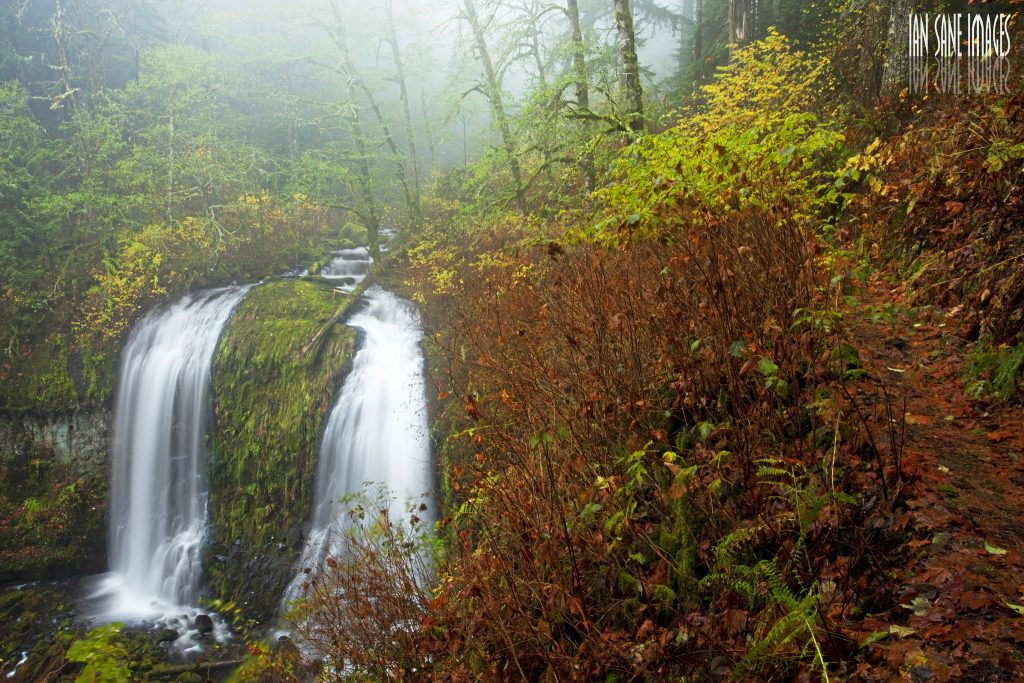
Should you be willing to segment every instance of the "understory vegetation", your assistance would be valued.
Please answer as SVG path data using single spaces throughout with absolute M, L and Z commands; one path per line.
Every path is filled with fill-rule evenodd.
M 862 361 L 863 341 L 849 324 L 880 271 L 905 280 L 909 305 L 945 305 L 958 331 L 978 341 L 967 390 L 1011 400 L 1022 365 L 1013 346 L 984 351 L 994 341 L 1011 342 L 1020 331 L 1019 230 L 1019 98 L 991 97 L 958 109 L 939 107 L 887 140 L 862 130 L 863 122 L 836 108 L 820 58 L 799 53 L 782 36 L 773 34 L 739 51 L 678 126 L 636 140 L 610 164 L 610 181 L 581 206 L 570 199 L 556 219 L 542 222 L 505 212 L 479 214 L 441 181 L 432 200 L 432 222 L 421 239 L 391 259 L 407 290 L 425 311 L 445 516 L 438 529 L 445 542 L 432 583 L 417 579 L 425 541 L 414 545 L 387 520 L 356 527 L 352 557 L 328 560 L 295 623 L 316 617 L 315 653 L 347 669 L 310 668 L 264 655 L 266 670 L 283 679 L 304 675 L 441 680 L 887 680 L 918 665 L 948 677 L 954 669 L 911 657 L 918 631 L 906 626 L 897 569 L 916 538 L 905 526 L 922 471 L 904 460 L 906 395 Z M 896 325 L 894 311 L 874 319 Z
M 102 566 L 106 531 L 107 483 L 98 477 L 83 475 L 65 464 L 55 461 L 53 454 L 24 452 L 21 458 L 6 465 L 3 470 L 3 482 L 0 486 L 0 580 L 53 578 L 87 567 L 98 571 Z
M 862 419 L 876 408 L 860 405 L 852 390 L 857 353 L 844 344 L 838 301 L 846 285 L 824 239 L 823 216 L 843 138 L 833 122 L 814 113 L 817 72 L 806 58 L 776 34 L 741 51 L 679 127 L 646 137 L 622 152 L 608 187 L 599 191 L 594 229 L 553 226 L 544 233 L 497 224 L 455 252 L 449 225 L 413 250 L 405 273 L 428 312 L 438 400 L 448 547 L 432 599 L 421 608 L 417 667 L 442 678 L 660 680 L 689 676 L 790 677 L 803 670 L 824 674 L 832 662 L 848 660 L 860 643 L 849 631 L 859 615 L 889 608 L 861 577 L 884 574 L 885 549 L 898 543 L 878 521 L 891 513 L 901 486 L 899 437 Z M 398 659 L 380 632 L 375 641 L 345 651 L 371 673 Z M 451 255 L 448 277 L 439 277 L 437 252 Z

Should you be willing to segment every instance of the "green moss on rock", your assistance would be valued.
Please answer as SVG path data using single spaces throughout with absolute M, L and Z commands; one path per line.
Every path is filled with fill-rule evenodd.
M 51 453 L 32 453 L 30 458 L 9 462 L 0 462 L 0 582 L 30 579 L 47 579 L 100 570 L 105 564 L 106 502 L 108 486 L 105 477 L 80 475 L 65 463 L 57 462 Z
M 355 345 L 355 331 L 339 322 L 340 315 L 356 297 L 346 297 L 328 285 L 301 280 L 271 282 L 253 290 L 240 305 L 221 337 L 214 360 L 213 383 L 215 422 L 209 471 L 209 508 L 212 532 L 205 562 L 214 594 L 241 605 L 249 618 L 261 620 L 271 616 L 290 577 L 291 567 L 301 548 L 301 531 L 309 516 L 320 437 L 340 376 L 350 361 Z

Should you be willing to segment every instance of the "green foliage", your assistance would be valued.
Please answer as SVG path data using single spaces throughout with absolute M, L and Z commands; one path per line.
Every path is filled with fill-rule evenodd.
M 4 190 L 5 209 L 3 213 L 4 219 L 11 219 L 19 215 L 23 218 L 26 207 L 19 206 L 20 200 L 24 201 L 33 179 L 27 166 L 34 149 L 41 141 L 42 130 L 32 117 L 28 105 L 27 93 L 18 81 L 11 81 L 0 84 L 0 185 Z M 10 244 L 4 243 L 5 247 L 10 248 Z
M 45 130 L 33 115 L 25 89 L 13 80 L 0 86 L 0 378 L 0 403 L 9 408 L 68 409 L 110 398 L 119 344 L 134 321 L 155 302 L 190 288 L 265 277 L 315 257 L 329 222 L 327 210 L 307 198 L 306 178 L 292 166 L 275 140 L 256 125 L 261 109 L 245 101 L 257 76 L 213 51 L 177 45 L 145 46 L 138 53 L 138 76 L 119 89 L 86 95 L 64 93 L 64 113 Z M 334 202 L 345 187 L 315 193 L 317 201 Z M 265 109 L 280 105 L 269 94 Z M 294 130 L 299 126 L 296 112 L 290 114 Z
M 766 37 L 734 51 L 730 63 L 718 69 L 718 77 L 700 90 L 706 104 L 699 114 L 683 124 L 692 131 L 712 132 L 721 129 L 770 131 L 779 129 L 794 114 L 815 112 L 819 102 L 827 101 L 832 89 L 826 78 L 828 59 L 793 49 L 789 38 L 770 28 Z M 826 112 L 827 119 L 835 112 Z
M 294 167 L 288 189 L 294 193 L 305 193 L 312 201 L 328 203 L 349 192 L 354 177 L 346 163 L 346 150 L 334 145 L 330 145 L 302 152 Z
M 986 169 L 991 173 L 997 173 L 1001 171 L 1008 165 L 1016 161 L 1024 159 L 1024 142 L 1016 142 L 1012 140 L 994 140 L 989 148 L 986 158 Z
M 72 408 L 79 399 L 79 393 L 69 370 L 71 355 L 68 338 L 58 332 L 51 332 L 41 343 L 30 348 L 22 347 L 8 366 L 0 360 L 0 404 L 12 409 L 25 410 L 36 410 L 50 408 Z
M 980 342 L 977 347 L 968 355 L 965 371 L 967 382 L 966 391 L 968 395 L 977 398 L 990 396 L 1002 401 L 1010 401 L 1018 396 L 1022 371 L 1024 367 L 1024 343 L 994 347 Z
M 30 259 L 39 247 L 35 230 L 36 222 L 32 214 L 31 203 L 39 190 L 31 162 L 42 140 L 42 129 L 32 118 L 28 107 L 27 94 L 17 81 L 0 84 L 0 192 L 0 275 L 0 353 L 12 354 L 17 352 L 20 331 L 23 327 L 32 324 L 34 315 L 45 309 L 46 297 L 40 293 L 31 291 L 30 284 L 34 280 L 33 264 Z
M 765 610 L 755 630 L 755 635 L 750 647 L 738 665 L 735 674 L 740 679 L 777 668 L 781 657 L 803 656 L 806 650 L 813 647 L 813 656 L 815 663 L 822 673 L 823 680 L 828 680 L 827 667 L 815 632 L 817 628 L 819 595 L 813 589 L 797 593 L 790 589 L 774 561 L 762 560 L 752 567 L 740 566 L 736 568 L 737 575 L 743 578 L 733 584 L 749 589 L 755 588 L 758 599 L 768 602 L 771 607 Z M 754 600 L 755 596 L 748 594 L 748 598 Z
M 348 221 L 339 230 L 338 235 L 344 249 L 367 244 L 368 239 L 367 230 L 364 226 Z
M 116 622 L 92 629 L 87 633 L 85 637 L 74 642 L 67 653 L 67 659 L 85 665 L 81 672 L 75 679 L 76 683 L 118 683 L 129 679 L 131 674 L 128 664 L 129 652 L 121 645 L 111 640 L 121 632 L 125 625 Z
M 213 365 L 214 410 L 216 417 L 210 473 L 211 555 L 228 554 L 228 560 L 210 563 L 210 581 L 216 595 L 247 606 L 247 616 L 263 617 L 272 612 L 298 549 L 299 534 L 312 506 L 312 485 L 323 420 L 329 409 L 339 377 L 354 351 L 355 331 L 337 322 L 340 315 L 357 297 L 339 294 L 331 286 L 310 281 L 286 280 L 266 284 L 250 292 L 227 325 L 218 346 Z M 259 556 L 259 568 L 252 565 Z
M 786 572 L 781 571 L 775 558 L 758 560 L 751 563 L 749 550 L 756 544 L 759 534 L 758 529 L 741 526 L 720 539 L 713 549 L 713 570 L 698 583 L 704 594 L 713 594 L 720 599 L 723 594 L 734 594 L 744 602 L 748 611 L 757 617 L 757 622 L 753 625 L 747 651 L 734 670 L 734 674 L 739 680 L 764 675 L 769 671 L 777 671 L 784 660 L 804 657 L 808 649 L 813 647 L 812 658 L 827 681 L 827 666 L 817 638 L 819 594 L 815 589 L 792 589 Z M 796 544 L 797 549 L 803 548 L 804 538 L 802 532 Z M 798 549 L 792 559 L 800 559 Z
M 676 127 L 657 135 L 647 136 L 632 144 L 613 165 L 613 172 L 620 180 L 596 194 L 608 204 L 608 217 L 596 226 L 596 238 L 615 241 L 626 235 L 657 235 L 681 220 L 701 221 L 705 213 L 720 215 L 726 211 L 753 208 L 778 211 L 783 209 L 797 220 L 813 219 L 825 205 L 828 175 L 822 163 L 836 152 L 844 137 L 812 112 L 824 66 L 801 52 L 792 50 L 786 38 L 772 32 L 768 38 L 736 51 L 732 63 L 722 69 L 718 80 L 702 89 L 707 103 L 698 111 L 688 113 Z
M 108 269 L 96 275 L 97 283 L 89 292 L 91 300 L 87 302 L 84 318 L 78 325 L 83 328 L 95 330 L 101 344 L 117 338 L 124 334 L 146 304 L 167 291 L 160 282 L 160 273 L 163 255 L 142 242 L 133 239 L 122 246 L 115 263 L 108 263 Z

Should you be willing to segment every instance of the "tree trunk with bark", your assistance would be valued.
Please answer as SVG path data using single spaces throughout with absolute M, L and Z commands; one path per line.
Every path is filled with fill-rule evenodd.
M 369 152 L 358 108 L 353 106 L 346 116 L 349 122 L 352 133 L 357 158 L 358 174 L 358 183 L 366 207 L 365 216 L 370 254 L 374 257 L 379 256 L 379 244 L 380 220 L 375 198 L 369 161 Z M 350 98 L 355 99 L 354 87 L 350 84 L 348 89 Z
M 642 93 L 639 64 L 636 52 L 636 41 L 632 15 L 629 0 L 614 0 L 615 19 L 618 36 L 619 49 L 622 73 L 622 85 L 626 101 L 627 115 L 627 127 L 634 134 L 642 132 L 645 128 Z
M 703 0 L 695 0 L 694 15 L 693 48 L 694 61 L 698 66 L 699 70 L 699 65 L 703 58 L 703 43 L 702 39 L 703 29 Z
M 750 6 L 751 0 L 730 0 L 729 14 L 730 22 L 730 53 L 734 46 L 741 46 L 749 40 L 750 36 Z
M 418 231 L 422 222 L 420 202 L 420 180 L 419 165 L 415 137 L 415 130 L 411 114 L 405 67 L 401 52 L 393 15 L 392 0 L 387 0 L 385 4 L 387 23 L 387 34 L 386 39 L 391 49 L 395 70 L 395 80 L 398 84 L 405 124 L 410 163 L 412 170 L 411 176 L 412 184 L 412 220 L 414 231 Z
M 856 68 L 856 84 L 855 95 L 863 104 L 871 104 L 880 94 L 883 66 L 886 55 L 878 46 L 886 44 L 886 34 L 889 24 L 889 0 L 860 0 L 853 8 L 853 14 L 857 27 L 857 41 L 860 46 Z
M 590 111 L 589 88 L 589 75 L 585 58 L 585 47 L 580 19 L 578 0 L 567 0 L 567 12 L 571 29 L 576 101 L 577 109 L 584 111 Z M 593 191 L 596 186 L 596 176 L 594 164 L 593 152 L 588 148 L 584 153 L 582 161 L 582 170 L 588 191 Z
M 357 102 L 354 94 L 356 90 L 361 92 L 379 124 L 387 145 L 393 155 L 396 177 L 402 189 L 411 220 L 415 221 L 418 215 L 408 180 L 408 174 L 400 152 L 386 120 L 377 102 L 373 91 L 364 80 L 354 64 L 349 51 L 343 15 L 340 10 L 337 0 L 330 0 L 334 21 L 334 25 L 327 29 L 339 52 L 341 74 L 348 80 L 349 92 L 354 95 L 351 101 L 354 108 Z M 363 135 L 362 128 L 357 115 L 356 122 L 360 129 L 361 144 L 365 147 L 367 138 Z
M 886 98 L 892 98 L 898 95 L 907 84 L 909 63 L 909 15 L 914 9 L 914 0 L 892 0 L 889 4 L 890 9 L 888 25 L 888 33 L 885 52 L 886 58 L 882 71 L 881 84 L 881 97 Z

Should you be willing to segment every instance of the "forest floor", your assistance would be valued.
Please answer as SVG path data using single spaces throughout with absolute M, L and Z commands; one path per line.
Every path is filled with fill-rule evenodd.
M 861 621 L 854 629 L 871 644 L 853 678 L 857 680 L 964 681 L 1019 681 L 1024 674 L 1024 553 L 1024 409 L 969 399 L 962 380 L 968 344 L 956 334 L 959 327 L 955 311 L 908 306 L 905 288 L 877 275 L 846 317 L 848 333 L 861 352 L 861 363 L 881 384 L 857 387 L 866 405 L 886 394 L 893 398 L 895 420 L 905 411 L 900 466 L 903 484 L 888 524 L 907 539 L 894 556 L 884 590 L 892 590 L 892 610 Z M 874 420 L 894 418 L 876 408 Z

